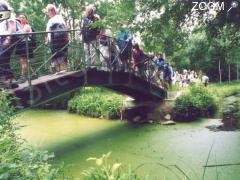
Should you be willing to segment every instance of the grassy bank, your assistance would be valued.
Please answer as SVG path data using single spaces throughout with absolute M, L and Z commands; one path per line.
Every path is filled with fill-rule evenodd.
M 228 82 L 220 84 L 216 83 L 214 84 L 210 84 L 208 88 L 209 91 L 213 97 L 215 97 L 218 107 L 218 112 L 216 113 L 216 117 L 220 117 L 222 116 L 223 108 L 223 103 L 225 98 L 230 96 L 235 95 L 240 93 L 240 81 L 233 81 L 229 83 Z
M 98 118 L 102 116 L 106 118 L 114 119 L 120 117 L 122 108 L 123 108 L 123 101 L 125 97 L 121 95 L 119 95 L 111 91 L 107 90 L 103 88 L 93 88 L 87 87 L 89 88 L 82 88 L 68 103 L 68 111 L 82 115 L 93 117 L 97 117 Z

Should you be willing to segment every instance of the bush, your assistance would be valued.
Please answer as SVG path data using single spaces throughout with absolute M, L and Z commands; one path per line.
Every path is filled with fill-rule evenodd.
M 13 120 L 14 118 L 14 112 L 12 107 L 10 103 L 11 99 L 5 91 L 1 91 L 0 94 L 0 179 L 16 179 L 20 180 L 31 179 L 55 179 L 59 173 L 59 169 L 52 167 L 48 160 L 52 159 L 53 155 L 46 152 L 36 151 L 29 146 L 25 146 L 24 141 L 17 136 L 15 132 L 17 129 L 17 127 Z
M 176 100 L 174 110 L 173 108 L 174 115 L 174 119 L 178 121 L 191 121 L 196 119 L 200 117 L 210 117 L 214 115 L 216 111 L 217 107 L 215 100 L 207 90 L 206 88 L 202 87 L 203 86 L 197 87 L 193 86 L 192 88 L 191 86 L 190 92 L 180 97 Z
M 120 113 L 122 108 L 123 96 L 119 95 L 116 94 L 101 88 L 84 88 L 79 91 L 81 92 L 68 102 L 68 111 L 82 115 L 84 115 L 94 117 L 106 116 L 110 118 L 118 118 L 120 117 Z

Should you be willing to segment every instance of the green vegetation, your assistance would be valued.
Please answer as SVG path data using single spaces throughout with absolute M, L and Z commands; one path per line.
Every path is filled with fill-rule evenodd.
M 220 117 L 222 115 L 223 109 L 224 98 L 234 95 L 239 94 L 240 92 L 240 82 L 238 81 L 233 81 L 230 83 L 214 84 L 210 84 L 210 86 L 208 88 L 209 91 L 212 96 L 215 97 L 216 101 L 218 105 L 218 110 L 217 117 Z
M 240 98 L 239 98 L 235 105 L 235 108 L 236 110 L 233 115 L 236 120 L 238 120 L 238 127 L 240 124 Z
M 210 84 L 207 88 L 200 86 L 201 87 L 196 86 L 190 87 L 189 91 L 185 89 L 185 93 L 176 100 L 175 106 L 173 112 L 174 110 L 174 116 L 176 120 L 180 120 L 189 121 L 194 120 L 200 117 L 207 117 L 215 115 L 218 117 L 222 116 L 224 105 L 225 98 L 234 95 L 240 94 L 240 85 L 239 87 L 240 82 L 238 81 L 234 81 L 230 83 L 224 83 L 220 84 L 218 83 Z
M 102 88 L 82 88 L 79 93 L 74 98 L 69 101 L 68 106 L 68 110 L 69 112 L 73 112 L 78 114 L 83 115 L 94 117 L 99 117 L 103 116 L 111 119 L 118 118 L 120 117 L 123 104 L 123 101 L 124 97 L 120 95 L 118 95 L 108 90 L 106 90 Z
M 107 153 L 109 154 L 103 154 L 102 157 L 98 158 L 88 158 L 87 161 L 93 161 L 95 162 L 95 166 L 88 169 L 84 171 L 83 171 L 82 175 L 83 174 L 86 180 L 138 180 L 141 178 L 138 178 L 136 174 L 129 168 L 127 172 L 123 170 L 122 165 L 121 163 L 117 163 L 111 164 L 108 162 L 108 159 L 111 153 Z
M 180 121 L 191 121 L 196 119 L 200 117 L 209 117 L 214 115 L 216 111 L 217 107 L 216 102 L 207 89 L 202 86 L 196 87 L 198 86 L 194 86 L 190 88 L 190 92 L 187 93 L 178 98 L 177 98 L 174 109 L 173 110 L 174 115 L 174 119 Z
M 220 99 L 233 95 L 239 94 L 240 92 L 240 81 L 233 81 L 230 83 L 224 83 L 220 84 L 214 83 L 216 84 L 210 84 L 210 86 L 208 88 L 211 94 L 212 94 L 216 97 Z
M 17 125 L 13 122 L 14 116 L 14 112 L 11 106 L 8 94 L 1 90 L 0 97 L 0 179 L 17 179 L 21 180 L 30 179 L 54 179 L 59 175 L 60 169 L 54 167 L 48 162 L 52 159 L 54 155 L 46 152 L 35 151 L 32 147 L 26 146 L 23 139 L 19 138 L 15 132 L 17 129 Z

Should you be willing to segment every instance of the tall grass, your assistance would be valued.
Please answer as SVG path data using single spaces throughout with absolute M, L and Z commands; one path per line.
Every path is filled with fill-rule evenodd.
M 98 117 L 96 118 L 103 116 L 108 117 L 112 119 L 119 118 L 121 114 L 121 111 L 123 107 L 123 103 L 124 97 L 125 96 L 119 95 L 103 88 L 92 88 L 88 87 L 86 88 L 82 88 L 68 103 L 68 111 L 71 112 L 92 117 Z
M 218 106 L 218 110 L 215 116 L 220 118 L 222 116 L 223 108 L 223 103 L 225 98 L 233 95 L 240 94 L 240 81 L 233 81 L 229 83 L 228 82 L 220 84 L 210 84 L 210 86 L 208 88 L 209 91 L 213 97 L 215 97 Z

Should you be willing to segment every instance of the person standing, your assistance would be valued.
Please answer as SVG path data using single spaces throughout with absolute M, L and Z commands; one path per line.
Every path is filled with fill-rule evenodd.
M 10 59 L 12 54 L 15 47 L 15 41 L 14 36 L 10 35 L 17 32 L 17 31 L 21 31 L 20 28 L 15 20 L 11 11 L 12 10 L 9 4 L 4 0 L 0 0 L 0 11 L 4 16 L 5 17 L 0 19 L 0 76 L 1 82 L 3 82 L 7 81 L 7 83 L 12 84 L 14 77 L 13 73 L 10 67 Z
M 129 68 L 129 63 L 131 59 L 132 54 L 132 35 L 123 27 L 123 23 L 120 22 L 118 23 L 120 27 L 120 32 L 118 34 L 118 38 L 117 38 L 119 50 L 120 50 L 120 60 L 121 60 L 124 67 L 125 73 Z
M 31 58 L 33 55 L 33 50 L 30 46 L 30 40 L 31 41 L 30 37 L 23 37 L 22 41 L 17 44 L 16 49 L 16 53 L 18 56 L 20 60 L 21 68 L 22 69 L 21 72 L 22 78 L 21 76 L 21 81 L 24 82 L 26 81 L 27 62 L 28 59 L 26 58 Z M 20 14 L 18 17 L 18 19 L 20 22 L 21 27 L 24 33 L 30 33 L 32 32 L 32 28 L 31 27 L 28 23 L 28 19 L 26 15 L 24 14 Z M 28 41 L 29 42 L 28 46 L 28 50 L 27 47 L 26 41 Z
M 96 26 L 95 22 L 96 22 L 100 19 L 99 17 L 94 11 L 95 8 L 92 6 L 86 6 L 85 8 L 85 12 L 84 17 L 82 23 L 82 31 L 81 29 L 82 39 L 84 44 L 85 60 L 87 67 L 93 68 L 96 66 L 97 56 L 97 36 L 99 35 L 100 31 Z
M 203 83 L 206 88 L 209 82 L 209 78 L 205 73 L 202 77 L 202 83 Z
M 68 33 L 66 32 L 53 32 L 56 31 L 62 31 L 67 30 L 67 26 L 62 16 L 58 14 L 58 12 L 56 6 L 52 4 L 48 4 L 46 8 L 49 19 L 48 21 L 46 30 L 47 32 L 52 31 L 52 32 L 47 35 L 46 43 L 49 43 L 51 48 L 52 56 L 52 67 L 55 68 L 57 74 L 58 73 L 65 72 L 67 69 L 67 63 L 68 49 L 67 44 L 68 46 Z
M 145 78 L 146 78 L 145 74 L 144 73 L 144 63 L 146 56 L 143 51 L 139 46 L 137 43 L 133 45 L 132 60 L 133 68 L 135 72 L 136 70 L 137 69 L 140 75 L 140 77 Z

